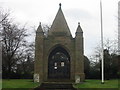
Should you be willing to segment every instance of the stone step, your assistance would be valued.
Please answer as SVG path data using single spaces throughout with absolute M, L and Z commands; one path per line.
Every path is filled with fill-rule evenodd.
M 66 84 L 54 83 L 55 84 L 51 83 L 42 83 L 40 87 L 39 87 L 34 90 L 76 90 L 73 86 L 72 84 Z

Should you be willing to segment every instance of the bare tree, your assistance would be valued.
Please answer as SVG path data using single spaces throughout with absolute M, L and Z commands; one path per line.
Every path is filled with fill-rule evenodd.
M 9 18 L 7 17 L 11 14 L 9 12 L 3 13 L 3 11 L 0 7 L 0 24 L 1 24 Z
M 46 24 L 42 25 L 44 34 L 47 38 L 51 25 L 44 25 Z
M 24 47 L 27 47 L 22 50 L 20 52 L 19 50 L 20 56 L 18 56 L 19 60 L 17 64 L 18 68 L 17 66 L 17 71 L 19 72 L 23 72 L 25 74 L 26 73 L 30 73 L 28 74 L 33 73 L 33 71 L 34 65 L 33 67 L 34 63 L 34 53 L 35 47 L 34 43 L 29 43 L 31 44 L 28 44 Z
M 12 70 L 14 65 L 17 61 L 19 59 L 16 59 L 16 55 L 17 55 L 19 49 L 22 48 L 23 44 L 24 46 L 26 42 L 24 38 L 27 36 L 25 27 L 20 28 L 19 25 L 15 24 L 14 24 L 7 19 L 4 18 L 4 22 L 2 18 L 2 21 L 1 31 L 2 37 L 2 50 L 3 54 L 2 52 L 3 60 L 3 70 L 4 68 L 7 72 L 8 70 L 9 75 L 11 74 L 11 70 Z M 10 79 L 10 76 L 9 77 Z
M 117 54 L 118 50 L 118 44 L 117 46 L 118 42 L 118 41 L 114 39 L 115 40 L 105 39 L 104 44 L 104 49 L 107 49 L 108 50 L 110 54 Z M 102 52 L 100 44 L 98 44 L 95 48 L 94 54 L 90 57 L 94 57 L 92 59 L 94 58 L 94 61 L 99 61 L 97 60 L 101 59 L 101 52 Z
M 117 68 L 116 67 L 118 66 L 117 62 L 118 62 L 116 58 L 117 58 L 117 53 L 118 49 L 117 45 L 117 41 L 115 40 L 106 39 L 104 43 L 104 62 L 105 76 L 106 79 L 110 79 L 109 75 L 110 76 L 113 77 L 111 76 L 116 77 L 117 75 Z M 100 45 L 96 45 L 98 46 L 95 48 L 95 51 L 93 55 L 91 57 L 93 58 L 89 58 L 93 61 L 95 62 L 92 64 L 94 68 L 95 69 L 100 71 L 101 69 L 101 49 Z M 114 71 L 116 72 L 113 72 Z

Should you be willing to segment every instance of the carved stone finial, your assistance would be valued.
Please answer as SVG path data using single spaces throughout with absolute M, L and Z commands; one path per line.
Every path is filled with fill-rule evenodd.
M 41 25 L 41 22 L 39 22 L 39 25 Z
M 59 3 L 60 8 L 61 7 L 61 3 Z
M 80 22 L 78 22 L 78 25 L 80 25 Z

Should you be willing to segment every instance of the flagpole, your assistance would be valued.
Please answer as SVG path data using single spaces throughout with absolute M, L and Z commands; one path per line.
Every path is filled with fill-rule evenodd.
M 102 74 L 101 72 L 102 76 L 101 74 L 102 78 L 102 82 L 100 83 L 104 84 L 104 56 L 103 43 L 103 27 L 102 14 L 102 4 L 101 0 L 100 1 L 100 12 L 101 16 L 100 14 L 101 22 L 101 50 L 102 48 L 101 56 L 102 62 L 101 60 L 102 65 L 101 63 Z

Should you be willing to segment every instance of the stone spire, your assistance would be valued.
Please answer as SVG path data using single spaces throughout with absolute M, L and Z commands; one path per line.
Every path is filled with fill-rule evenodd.
M 36 32 L 39 33 L 43 33 L 42 27 L 41 26 L 41 22 L 40 22 Z
M 55 18 L 51 27 L 50 32 L 49 30 L 49 35 L 54 34 L 63 34 L 69 36 L 71 35 L 70 30 L 68 26 L 65 18 L 61 8 L 61 2 L 59 5 L 59 9 Z
M 80 25 L 80 22 L 78 22 L 78 26 L 76 32 L 77 33 L 83 33 L 82 29 Z

